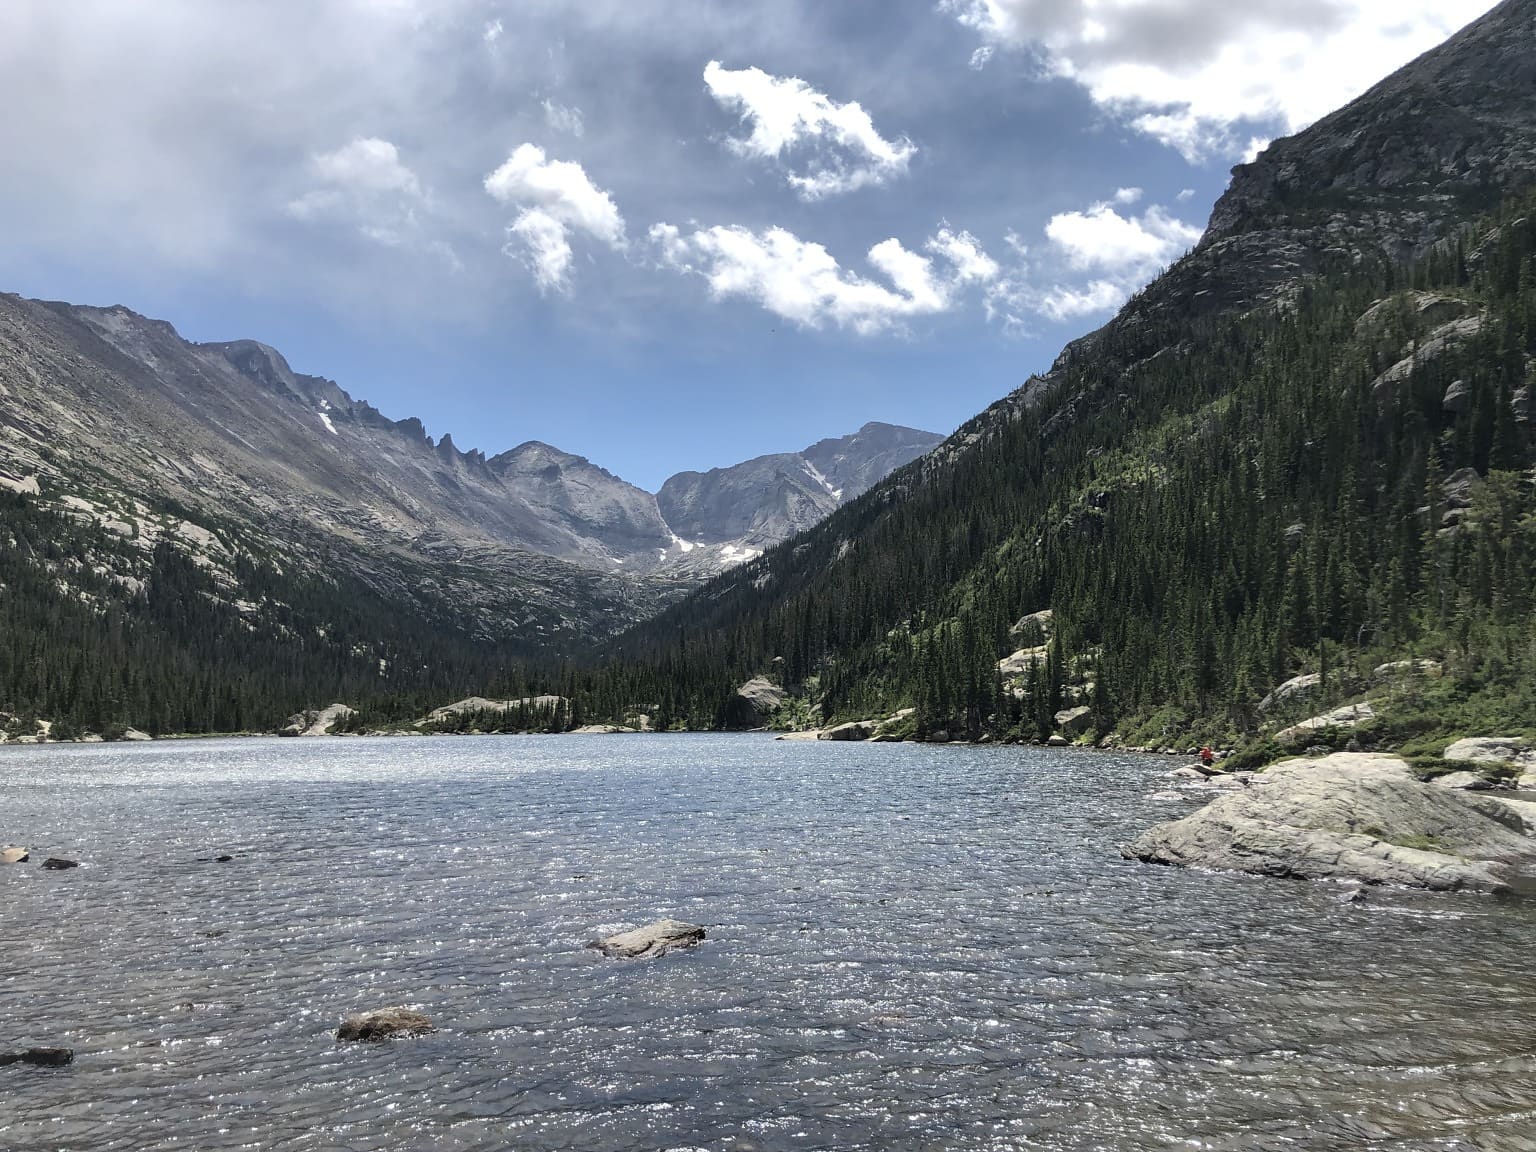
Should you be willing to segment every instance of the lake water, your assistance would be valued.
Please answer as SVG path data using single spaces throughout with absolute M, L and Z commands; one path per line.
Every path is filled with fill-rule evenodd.
M 214 742 L 0 749 L 0 841 L 31 845 L 31 864 L 0 868 L 0 1046 L 70 1045 L 78 1055 L 68 1069 L 0 1068 L 0 1147 L 8 1152 L 115 1149 L 749 1150 L 810 1149 L 1536 1149 L 1536 905 L 1494 899 L 1380 891 L 1362 906 L 1342 903 L 1340 886 L 1185 872 L 1122 861 L 1116 848 L 1146 826 L 1189 810 L 1191 800 L 1153 800 L 1171 763 L 1146 757 L 999 748 L 777 743 L 762 737 L 618 737 Z M 583 945 L 598 934 L 671 915 L 709 927 L 700 949 L 648 962 L 608 961 Z M 441 1027 L 433 1036 L 381 1045 L 337 1045 L 330 1032 L 345 1013 L 392 1004 L 420 1005 Z M 82 860 L 76 872 L 43 872 L 36 864 L 49 853 Z

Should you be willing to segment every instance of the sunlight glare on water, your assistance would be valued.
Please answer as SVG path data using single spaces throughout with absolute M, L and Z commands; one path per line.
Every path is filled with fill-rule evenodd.
M 0 868 L 2 1048 L 64 1044 L 78 1053 L 69 1068 L 0 1067 L 0 1149 L 163 1149 L 781 1149 L 1536 1149 L 1536 906 L 1525 902 L 1383 891 L 1361 906 L 1342 903 L 1339 886 L 1176 871 L 1122 861 L 1116 849 L 1149 824 L 1183 814 L 1193 802 L 1159 799 L 1170 763 L 1146 757 L 1020 749 L 775 742 L 755 736 L 222 741 L 0 749 L 0 841 L 32 846 L 31 864 Z M 594 936 L 668 915 L 708 926 L 702 947 L 654 961 L 611 962 L 584 946 Z M 331 1033 L 344 1014 L 394 1004 L 418 1005 L 440 1025 L 435 1035 L 380 1045 L 337 1045 Z M 72 873 L 36 867 L 50 853 L 83 861 Z

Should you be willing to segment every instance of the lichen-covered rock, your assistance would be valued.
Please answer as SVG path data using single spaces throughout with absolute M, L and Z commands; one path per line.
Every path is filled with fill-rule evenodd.
M 673 951 L 694 947 L 706 938 L 706 931 L 703 927 L 671 919 L 665 919 L 643 927 L 592 941 L 588 946 L 597 949 L 610 958 L 633 959 L 659 957 Z
M 1439 890 L 1498 891 L 1507 888 L 1517 876 L 1536 874 L 1536 840 L 1525 835 L 1521 814 L 1490 798 L 1433 786 L 1417 779 L 1404 761 L 1388 756 L 1340 753 L 1315 761 L 1291 760 L 1255 777 L 1246 788 L 1226 794 L 1190 816 L 1151 829 L 1122 851 L 1127 857 L 1155 863 L 1210 868 L 1301 879 L 1352 879 L 1373 884 L 1395 884 Z
M 336 1031 L 336 1040 L 347 1042 L 379 1042 L 403 1036 L 418 1036 L 436 1031 L 431 1019 L 422 1013 L 405 1007 L 394 1006 L 353 1015 L 344 1019 Z

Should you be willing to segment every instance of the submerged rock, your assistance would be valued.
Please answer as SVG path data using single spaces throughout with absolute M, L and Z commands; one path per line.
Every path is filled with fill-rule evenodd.
M 20 1052 L 0 1053 L 0 1065 L 10 1065 L 20 1063 L 43 1067 L 63 1067 L 73 1062 L 74 1054 L 73 1049 L 50 1047 L 33 1047 Z
M 347 1042 L 379 1042 L 402 1036 L 417 1036 L 434 1032 L 435 1028 L 430 1018 L 420 1012 L 404 1007 L 395 1006 L 371 1011 L 350 1016 L 344 1019 L 336 1032 L 336 1040 Z
M 659 957 L 673 951 L 696 946 L 706 938 L 706 930 L 702 927 L 671 919 L 665 919 L 643 927 L 590 942 L 588 946 L 598 950 L 608 957 L 625 959 Z
M 1536 874 L 1536 840 L 1526 836 L 1520 813 L 1489 799 L 1420 782 L 1404 762 L 1393 757 L 1339 752 L 1318 761 L 1291 760 L 1255 777 L 1249 787 L 1225 795 L 1185 818 L 1153 828 L 1122 851 L 1127 857 L 1153 863 L 1202 867 L 1300 879 L 1352 879 L 1372 884 L 1395 884 L 1439 890 L 1501 891 L 1522 874 Z

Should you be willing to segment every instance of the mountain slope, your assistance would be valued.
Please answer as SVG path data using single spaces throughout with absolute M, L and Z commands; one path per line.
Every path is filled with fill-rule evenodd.
M 673 532 L 685 540 L 707 545 L 735 545 L 740 551 L 761 551 L 813 526 L 841 505 L 855 499 L 880 479 L 940 444 L 942 436 L 872 421 L 851 436 L 823 440 L 802 452 L 763 456 L 729 468 L 676 474 L 664 484 L 657 497 L 662 515 Z
M 1453 672 L 1446 691 L 1487 692 L 1505 717 L 1536 657 L 1516 639 L 1530 631 L 1531 489 L 1517 475 L 1531 460 L 1531 355 L 1536 352 L 1536 274 L 1528 189 L 1536 172 L 1535 2 L 1511 1 L 1344 109 L 1239 169 L 1202 242 L 1101 330 L 1071 345 L 1053 366 L 817 528 L 708 587 L 616 645 L 631 677 L 649 672 L 672 714 L 701 725 L 721 722 L 734 684 L 772 668 L 833 715 L 872 715 L 915 704 L 927 731 L 1043 735 L 1065 703 L 1089 707 L 1096 731 L 1256 723 L 1255 701 L 1295 672 L 1310 668 L 1341 689 L 1363 660 L 1433 646 Z M 1014 621 L 1054 608 L 1054 634 L 1046 646 Z M 1504 651 L 1495 671 L 1486 663 L 1490 645 Z

